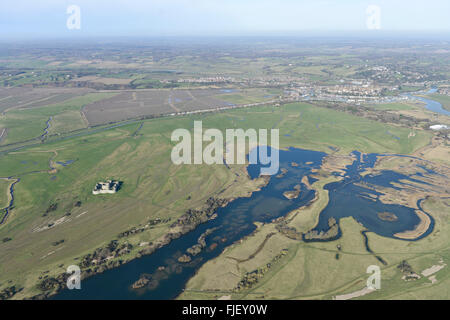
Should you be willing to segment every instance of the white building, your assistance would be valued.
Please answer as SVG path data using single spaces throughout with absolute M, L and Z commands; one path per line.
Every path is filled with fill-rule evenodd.
M 112 194 L 117 192 L 119 188 L 119 181 L 109 180 L 105 182 L 98 182 L 92 192 L 94 195 L 101 194 Z
M 430 129 L 438 131 L 441 130 L 446 130 L 450 128 L 446 125 L 440 124 L 436 124 L 438 125 L 434 125 L 430 126 Z

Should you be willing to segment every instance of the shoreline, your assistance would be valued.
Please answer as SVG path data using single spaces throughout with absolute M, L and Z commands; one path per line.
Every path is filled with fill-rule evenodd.
M 0 178 L 2 179 L 9 180 L 13 180 L 10 185 L 9 185 L 7 190 L 9 191 L 8 193 L 7 206 L 3 208 L 0 208 L 0 211 L 5 211 L 5 214 L 1 217 L 0 221 L 0 225 L 3 225 L 6 221 L 10 213 L 11 209 L 14 205 L 14 187 L 20 180 L 20 178 L 15 178 L 9 177 L 11 178 Z
M 417 224 L 413 230 L 409 230 L 402 232 L 394 234 L 394 236 L 400 239 L 405 240 L 418 240 L 421 236 L 427 232 L 430 227 L 431 223 L 431 219 L 427 214 L 420 210 L 415 211 L 420 220 L 419 224 Z
M 258 192 L 269 183 L 270 179 L 262 177 L 261 181 L 256 189 L 239 197 L 234 197 L 223 199 L 210 197 L 203 207 L 200 210 L 192 209 L 187 210 L 171 227 L 170 231 L 156 240 L 148 246 L 139 250 L 134 256 L 123 260 L 118 255 L 118 259 L 113 261 L 105 260 L 98 264 L 82 269 L 81 276 L 81 281 L 106 271 L 120 266 L 139 258 L 152 254 L 165 246 L 169 245 L 171 241 L 179 238 L 194 230 L 200 225 L 206 223 L 215 218 L 216 212 L 219 207 L 224 207 L 236 199 L 251 197 L 254 192 Z M 52 287 L 41 293 L 30 296 L 29 299 L 36 300 L 42 300 L 51 298 L 57 295 L 65 289 L 65 285 L 69 275 L 65 273 L 61 273 L 53 278 L 46 279 Z M 199 220 L 191 224 L 182 225 L 182 221 L 192 215 L 196 211 L 201 213 Z M 36 284 L 38 287 L 44 282 Z M 79 258 L 87 256 L 85 255 Z

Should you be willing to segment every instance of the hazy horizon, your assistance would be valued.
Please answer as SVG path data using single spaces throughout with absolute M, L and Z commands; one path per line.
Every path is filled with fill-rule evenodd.
M 12 2 L 7 1 L 0 4 L 0 39 L 53 38 L 126 37 L 166 37 L 170 36 L 183 37 L 256 36 L 289 36 L 315 34 L 363 33 L 368 35 L 390 33 L 432 33 L 441 34 L 450 32 L 450 21 L 447 17 L 450 10 L 450 2 L 443 0 L 388 1 L 384 0 L 373 1 L 343 0 L 338 1 L 252 0 L 243 1 L 233 0 L 152 0 L 148 1 L 140 0 L 44 0 L 39 2 L 28 0 L 19 0 Z M 74 4 L 79 9 L 79 26 L 70 30 L 67 26 L 67 21 L 74 12 L 67 9 Z M 368 20 L 375 17 L 377 22 L 372 31 L 368 24 Z

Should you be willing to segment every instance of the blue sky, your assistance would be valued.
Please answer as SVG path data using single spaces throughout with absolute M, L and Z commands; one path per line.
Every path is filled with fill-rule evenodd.
M 369 5 L 377 5 L 381 9 L 380 20 L 381 29 L 385 31 L 438 31 L 450 32 L 450 0 L 313 0 L 136 0 L 0 0 L 0 37 L 4 39 L 12 37 L 27 37 L 114 36 L 161 36 L 174 35 L 201 36 L 278 34 L 314 31 L 326 32 L 343 31 L 360 31 L 367 30 L 366 22 L 367 18 L 366 10 Z M 68 6 L 74 4 L 81 8 L 81 30 L 67 30 L 66 21 L 69 16 L 66 12 Z

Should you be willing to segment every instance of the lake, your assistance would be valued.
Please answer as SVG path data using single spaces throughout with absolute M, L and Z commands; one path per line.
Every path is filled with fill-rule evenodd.
M 173 241 L 150 255 L 141 257 L 121 266 L 83 280 L 81 290 L 64 290 L 51 299 L 174 299 L 180 294 L 188 281 L 204 263 L 218 256 L 226 247 L 250 234 L 256 229 L 254 222 L 269 222 L 309 203 L 315 197 L 315 191 L 309 189 L 300 181 L 303 177 L 311 174 L 313 169 L 318 169 L 327 153 L 300 149 L 280 150 L 280 167 L 288 170 L 282 177 L 272 176 L 268 184 L 250 197 L 236 199 L 226 206 L 217 210 L 217 218 L 200 225 L 194 230 Z M 373 167 L 377 158 L 383 155 L 371 154 L 360 157 L 360 153 L 355 151 L 355 161 L 347 167 L 344 180 L 326 185 L 325 189 L 329 190 L 330 201 L 320 216 L 316 230 L 326 230 L 328 219 L 333 216 L 337 220 L 343 217 L 352 216 L 370 231 L 386 237 L 393 237 L 394 233 L 413 229 L 419 220 L 413 209 L 399 205 L 382 204 L 378 199 L 370 200 L 367 194 L 377 197 L 377 192 L 354 184 L 364 182 L 381 186 L 388 186 L 401 179 L 415 181 L 414 177 L 404 175 L 391 171 L 383 171 L 382 175 L 361 177 L 361 173 L 368 168 Z M 188 263 L 180 263 L 177 259 L 189 248 L 198 243 L 198 238 L 208 230 L 213 230 L 206 238 L 206 247 Z M 143 274 L 152 274 L 152 288 L 134 290 L 130 287 Z M 293 190 L 297 184 L 301 185 L 299 197 L 290 200 L 283 196 L 284 191 Z M 399 218 L 395 221 L 386 221 L 379 218 L 377 212 L 392 212 Z M 251 178 L 256 178 L 260 171 L 260 165 L 248 165 L 248 172 Z M 434 221 L 430 227 L 425 236 L 432 230 Z M 310 183 L 316 181 L 310 177 Z M 292 161 L 298 165 L 292 166 Z

